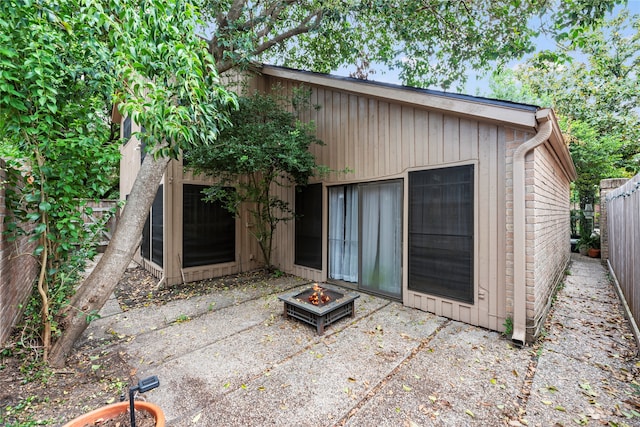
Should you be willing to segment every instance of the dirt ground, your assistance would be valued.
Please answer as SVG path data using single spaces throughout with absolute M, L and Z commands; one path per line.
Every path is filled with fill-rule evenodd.
M 35 351 L 30 354 L 16 354 L 16 343 L 21 337 L 17 330 L 7 344 L 0 351 L 0 426 L 60 425 L 61 416 L 69 419 L 101 405 L 116 402 L 128 395 L 128 386 L 137 384 L 138 379 L 137 373 L 127 362 L 123 353 L 117 351 L 114 345 L 124 338 L 114 335 L 112 342 L 90 342 L 74 351 L 69 358 L 65 369 L 55 370 L 44 368 L 42 364 L 32 360 Z M 143 306 L 160 305 L 170 301 L 207 293 L 214 289 L 236 286 L 252 281 L 264 279 L 269 273 L 262 270 L 192 283 L 167 289 L 157 288 L 158 280 L 140 267 L 128 269 L 117 286 L 115 293 L 120 306 L 124 311 Z

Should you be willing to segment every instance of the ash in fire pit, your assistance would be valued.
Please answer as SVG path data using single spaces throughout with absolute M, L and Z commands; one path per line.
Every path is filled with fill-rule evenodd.
M 320 286 L 316 283 L 311 287 L 301 292 L 295 291 L 279 297 L 284 303 L 284 313 L 285 317 L 292 317 L 303 321 L 316 327 L 319 335 L 324 334 L 324 327 L 346 316 L 355 316 L 354 303 L 355 299 L 359 297 L 359 294 L 352 292 L 340 292 L 339 289 L 329 285 Z

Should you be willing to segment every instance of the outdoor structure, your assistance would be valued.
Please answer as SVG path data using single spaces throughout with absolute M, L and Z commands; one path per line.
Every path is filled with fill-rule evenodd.
M 513 340 L 521 344 L 536 337 L 548 310 L 554 288 L 562 276 L 569 259 L 569 191 L 576 172 L 552 111 L 529 105 L 306 72 L 264 65 L 260 74 L 250 78 L 248 87 L 266 92 L 277 86 L 290 94 L 295 86 L 304 85 L 312 90 L 312 102 L 321 107 L 300 118 L 316 122 L 317 135 L 326 145 L 312 148 L 318 162 L 335 170 L 351 169 L 352 173 L 334 173 L 299 189 L 276 187 L 280 195 L 291 202 L 300 218 L 280 225 L 276 232 L 273 262 L 282 271 L 316 281 L 336 284 L 401 300 L 405 305 L 494 330 L 505 330 L 505 322 L 513 324 Z M 192 175 L 179 161 L 170 162 L 144 232 L 140 261 L 168 285 L 259 268 L 259 248 L 250 233 L 251 222 L 245 211 L 236 219 L 219 206 L 201 201 L 200 191 L 212 181 Z M 122 148 L 121 196 L 126 198 L 141 162 L 139 142 L 133 136 Z M 123 136 L 128 137 L 137 125 L 123 118 Z

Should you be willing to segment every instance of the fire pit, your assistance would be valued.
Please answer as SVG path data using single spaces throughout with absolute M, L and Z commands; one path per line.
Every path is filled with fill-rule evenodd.
M 355 315 L 354 302 L 360 295 L 354 292 L 346 292 L 343 290 L 323 283 L 321 288 L 318 284 L 314 284 L 314 286 L 301 292 L 297 291 L 286 294 L 278 297 L 284 302 L 284 314 L 285 318 L 293 317 L 311 325 L 316 327 L 318 335 L 323 335 L 325 327 L 344 317 L 349 316 L 353 317 Z

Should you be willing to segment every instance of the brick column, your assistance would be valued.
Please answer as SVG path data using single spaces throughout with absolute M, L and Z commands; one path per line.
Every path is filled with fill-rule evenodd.
M 629 180 L 625 178 L 616 178 L 612 179 L 605 179 L 600 182 L 600 220 L 601 252 L 601 259 L 604 261 L 608 259 L 609 251 L 608 236 L 608 232 L 607 228 L 608 224 L 607 217 L 607 210 L 606 197 L 609 192 L 625 184 Z

